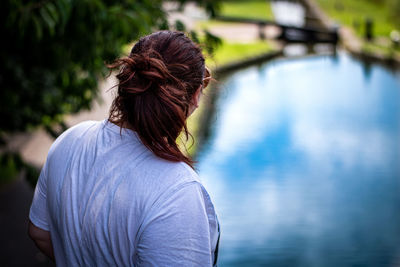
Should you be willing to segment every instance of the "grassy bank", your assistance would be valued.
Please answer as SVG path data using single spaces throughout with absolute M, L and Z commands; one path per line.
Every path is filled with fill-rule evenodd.
M 338 23 L 351 29 L 362 42 L 362 50 L 367 53 L 379 54 L 388 57 L 393 57 L 395 54 L 400 55 L 400 47 L 395 47 L 390 39 L 390 35 L 393 30 L 400 31 L 400 19 L 396 18 L 395 8 L 400 8 L 400 2 L 396 3 L 392 0 L 384 0 L 380 1 L 376 0 L 315 0 L 326 14 Z M 365 39 L 366 27 L 366 20 L 373 20 L 373 35 L 374 37 L 372 41 L 368 41 Z
M 269 1 L 263 0 L 248 0 L 244 1 L 234 0 L 226 0 L 221 2 L 221 10 L 220 15 L 225 16 L 239 17 L 243 17 L 257 19 L 272 19 L 273 17 L 272 10 Z
M 359 37 L 363 37 L 365 32 L 365 22 L 368 18 L 374 20 L 374 32 L 376 36 L 384 36 L 389 37 L 391 31 L 397 28 L 399 30 L 400 26 L 394 22 L 390 5 L 387 5 L 386 1 L 362 0 L 320 0 L 315 0 L 325 12 L 332 18 L 340 23 L 352 28 Z
M 211 69 L 216 68 L 222 65 L 228 64 L 237 61 L 245 60 L 245 59 L 276 50 L 272 44 L 266 41 L 257 41 L 249 43 L 245 43 L 231 42 L 223 40 L 222 45 L 216 49 L 215 53 L 213 57 L 209 57 L 206 59 L 206 63 Z
M 221 46 L 216 49 L 213 57 L 206 58 L 206 64 L 211 70 L 215 70 L 219 67 L 236 62 L 246 60 L 249 58 L 258 56 L 266 53 L 273 52 L 277 50 L 272 44 L 265 41 L 258 41 L 250 43 L 237 43 L 224 40 Z M 196 138 L 197 134 L 201 127 L 201 118 L 204 112 L 207 112 L 207 106 L 205 102 L 211 99 L 213 92 L 213 87 L 211 84 L 203 93 L 199 107 L 189 118 L 187 122 L 188 128 L 195 138 L 195 143 L 191 146 L 191 141 L 189 141 L 187 145 L 188 152 L 191 156 L 196 152 L 198 144 Z

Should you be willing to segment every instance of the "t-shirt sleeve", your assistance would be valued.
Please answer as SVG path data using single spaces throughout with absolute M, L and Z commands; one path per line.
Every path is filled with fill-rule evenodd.
M 209 223 L 204 200 L 201 188 L 198 182 L 189 182 L 176 189 L 167 197 L 158 201 L 156 207 L 153 207 L 152 211 L 144 220 L 143 227 L 144 227 L 137 245 L 137 259 L 140 266 L 212 266 L 212 252 L 211 248 Z
M 29 218 L 32 223 L 36 226 L 44 230 L 49 231 L 48 214 L 47 204 L 46 199 L 46 195 L 47 189 L 46 191 L 47 172 L 48 174 L 47 167 L 47 162 L 43 167 L 40 174 L 35 190 L 33 199 L 29 214 Z

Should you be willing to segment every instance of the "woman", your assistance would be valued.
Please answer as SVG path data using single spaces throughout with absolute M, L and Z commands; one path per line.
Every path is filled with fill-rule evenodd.
M 53 144 L 39 178 L 29 216 L 30 220 L 29 232 L 31 237 L 45 254 L 54 259 L 59 266 L 209 266 L 216 265 L 219 237 L 219 224 L 210 198 L 193 169 L 193 161 L 179 150 L 176 140 L 182 130 L 188 135 L 185 121 L 198 105 L 202 90 L 207 86 L 210 76 L 206 68 L 201 50 L 181 32 L 161 31 L 142 38 L 136 43 L 128 57 L 118 60 L 109 67 L 119 68 L 118 81 L 118 93 L 112 105 L 109 118 L 101 122 L 87 121 L 74 126 L 62 134 Z

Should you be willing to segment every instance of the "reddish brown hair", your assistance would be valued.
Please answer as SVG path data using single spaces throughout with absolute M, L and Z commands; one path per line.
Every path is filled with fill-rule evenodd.
M 189 134 L 186 124 L 186 120 L 189 114 L 189 108 L 194 94 L 203 82 L 205 71 L 204 58 L 199 47 L 181 32 L 161 31 L 141 38 L 133 47 L 129 56 L 117 60 L 108 67 L 121 69 L 116 77 L 119 81 L 118 86 L 118 93 L 112 104 L 108 120 L 118 125 L 131 128 L 137 132 L 143 144 L 147 147 L 157 156 L 170 161 L 183 161 L 193 167 L 193 161 L 182 153 L 175 141 L 183 130 L 187 139 Z

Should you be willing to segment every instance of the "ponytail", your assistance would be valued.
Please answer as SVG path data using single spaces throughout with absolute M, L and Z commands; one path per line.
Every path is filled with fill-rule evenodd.
M 129 57 L 120 58 L 107 67 L 112 68 L 119 68 L 119 72 L 116 77 L 119 81 L 117 95 L 113 102 L 110 112 L 109 121 L 122 126 L 128 124 L 130 128 L 137 132 L 143 144 L 159 157 L 167 160 L 176 162 L 183 161 L 193 168 L 193 161 L 181 152 L 176 141 L 182 130 L 188 139 L 189 134 L 186 123 L 192 98 L 195 91 L 201 84 L 204 73 L 204 59 L 199 48 L 188 38 L 181 33 L 165 31 L 153 34 L 142 39 L 134 47 Z M 137 52 L 133 52 L 139 48 L 142 48 Z

